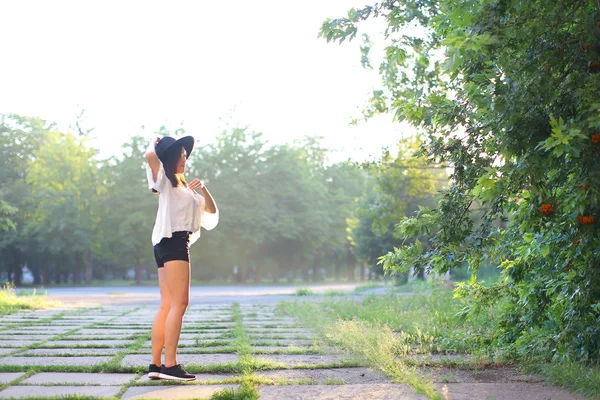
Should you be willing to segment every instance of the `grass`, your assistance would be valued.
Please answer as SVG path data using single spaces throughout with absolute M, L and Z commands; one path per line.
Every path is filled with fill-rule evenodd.
M 307 288 L 297 288 L 295 292 L 295 295 L 298 296 L 305 296 L 314 295 L 314 293 L 311 289 Z
M 424 394 L 430 399 L 441 400 L 442 396 L 435 392 L 432 381 L 419 373 L 417 369 L 405 363 L 396 357 L 397 348 L 401 346 L 401 342 L 391 329 L 385 326 L 363 321 L 339 321 L 334 324 L 326 336 L 332 344 L 364 359 L 367 364 L 377 368 L 390 377 L 396 382 L 410 385 L 417 393 Z
M 516 360 L 490 344 L 496 332 L 491 331 L 494 309 L 473 318 L 462 324 L 456 315 L 462 307 L 460 300 L 454 298 L 452 290 L 435 283 L 412 283 L 413 295 L 402 295 L 395 291 L 379 296 L 368 294 L 358 301 L 348 298 L 323 298 L 320 302 L 295 300 L 281 303 L 278 310 L 294 317 L 311 327 L 329 343 L 357 356 L 367 364 L 382 371 L 398 383 L 407 383 L 417 391 L 425 394 L 430 398 L 439 398 L 432 385 L 420 375 L 418 370 L 420 366 L 436 364 L 470 369 L 509 364 L 532 370 L 544 376 L 548 381 L 590 398 L 600 398 L 600 368 L 591 366 L 573 363 L 539 364 L 532 360 Z M 449 360 L 431 361 L 431 354 L 462 354 L 466 359 L 458 361 Z M 423 360 L 412 358 L 415 354 L 424 356 Z
M 46 309 L 60 306 L 60 302 L 49 300 L 45 294 L 38 294 L 35 289 L 31 294 L 16 293 L 14 288 L 5 285 L 0 291 L 0 316 L 7 315 L 18 311 L 25 310 Z
M 384 285 L 374 282 L 371 281 L 366 284 L 360 285 L 355 287 L 353 292 L 358 294 L 376 288 L 384 287 Z
M 325 296 L 335 297 L 338 296 L 345 296 L 349 295 L 349 292 L 342 290 L 335 290 L 331 289 L 333 290 L 328 290 L 325 292 Z
M 254 400 L 259 398 L 258 392 L 252 383 L 242 382 L 238 388 L 232 389 L 225 389 L 221 391 L 215 393 L 211 396 L 211 400 Z
M 232 304 L 232 310 L 234 325 L 233 334 L 234 340 L 232 345 L 239 357 L 236 367 L 236 371 L 242 374 L 240 386 L 234 389 L 225 389 L 215 393 L 211 396 L 211 400 L 249 400 L 258 399 L 259 395 L 254 383 L 256 379 L 254 372 L 257 369 L 255 365 L 256 361 L 253 356 L 252 349 L 247 333 L 244 327 L 240 307 L 238 303 Z
M 596 399 L 600 398 L 600 367 L 596 366 L 584 365 L 572 362 L 564 362 L 560 364 L 541 364 L 529 366 L 529 370 L 539 373 L 548 378 L 549 381 L 557 385 L 572 388 L 576 393 Z

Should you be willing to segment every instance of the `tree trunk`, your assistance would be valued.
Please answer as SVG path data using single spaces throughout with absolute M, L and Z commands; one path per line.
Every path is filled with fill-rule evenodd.
M 238 277 L 239 277 L 239 282 L 241 283 L 245 283 L 247 278 L 248 266 L 248 264 L 246 260 L 246 258 L 240 265 Z
M 61 273 L 60 268 L 58 263 L 55 263 L 53 273 L 54 271 L 54 277 L 56 285 L 61 283 Z
M 346 250 L 347 272 L 347 278 L 349 282 L 353 282 L 355 279 L 356 259 L 354 255 L 350 249 L 350 245 L 351 244 L 347 243 Z
M 363 264 L 361 264 L 360 267 L 361 271 L 360 272 L 360 277 L 361 281 L 365 281 L 366 270 L 366 266 Z
M 34 285 L 41 285 L 42 281 L 40 273 L 40 263 L 39 256 L 32 260 L 30 269 L 32 273 L 34 280 Z
M 75 262 L 74 271 L 74 275 L 73 279 L 75 284 L 80 284 L 81 282 L 81 264 L 83 260 L 83 256 L 82 255 L 78 257 L 76 257 Z
M 261 264 L 258 260 L 256 263 L 255 261 L 255 283 L 260 283 L 262 282 L 261 271 Z
M 336 260 L 335 263 L 335 278 L 336 282 L 338 282 L 340 281 L 341 273 L 341 266 L 339 260 Z
M 41 273 L 42 285 L 47 285 L 50 281 L 48 273 L 48 261 L 47 257 L 43 256 L 42 255 L 41 266 Z
M 21 285 L 22 272 L 21 267 L 21 252 L 18 248 L 14 248 L 13 253 L 14 258 L 13 261 L 13 265 L 12 272 L 14 276 L 13 281 L 16 287 Z
M 309 273 L 310 267 L 308 267 L 303 268 L 303 282 L 309 282 L 309 278 L 310 274 Z
M 312 281 L 314 282 L 318 282 L 320 277 L 320 273 L 319 269 L 320 265 L 320 255 L 318 254 L 314 256 L 313 263 L 313 272 Z
M 355 265 L 353 264 L 348 264 L 347 269 L 347 278 L 349 282 L 353 282 L 355 279 Z
M 279 257 L 277 257 L 276 262 L 275 268 L 273 272 L 273 282 L 278 283 L 280 280 L 280 276 L 281 264 L 279 260 Z
M 141 285 L 141 266 L 139 254 L 137 257 L 136 255 L 135 268 L 135 277 L 136 285 Z
M 89 285 L 92 281 L 93 271 L 93 266 L 92 251 L 88 249 L 85 265 L 85 283 Z

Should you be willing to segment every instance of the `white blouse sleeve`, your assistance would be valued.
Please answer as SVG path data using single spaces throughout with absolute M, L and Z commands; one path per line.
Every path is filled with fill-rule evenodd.
M 207 230 L 211 230 L 215 228 L 219 221 L 219 212 L 218 207 L 214 213 L 210 213 L 206 211 L 206 203 L 204 199 L 202 199 L 201 206 L 201 227 Z
M 163 191 L 165 183 L 169 180 L 166 176 L 162 162 L 161 161 L 159 170 L 157 174 L 156 183 L 154 180 L 152 170 L 146 162 L 146 172 L 148 183 L 149 189 L 153 189 L 160 193 Z

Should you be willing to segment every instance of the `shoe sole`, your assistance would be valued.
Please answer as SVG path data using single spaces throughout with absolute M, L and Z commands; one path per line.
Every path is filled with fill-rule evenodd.
M 155 380 L 160 379 L 160 373 L 158 372 L 149 372 L 148 374 L 148 378 L 151 379 Z
M 160 379 L 168 380 L 187 381 L 191 381 L 196 380 L 196 377 L 190 378 L 185 378 L 173 376 L 161 373 L 160 373 L 158 377 Z

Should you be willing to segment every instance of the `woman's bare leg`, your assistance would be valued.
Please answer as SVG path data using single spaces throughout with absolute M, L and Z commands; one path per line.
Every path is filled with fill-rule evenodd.
M 177 347 L 181 332 L 183 316 L 189 303 L 190 277 L 190 265 L 188 261 L 174 260 L 165 263 L 164 269 L 166 281 L 171 300 L 170 308 L 166 319 L 164 335 L 165 341 L 165 360 L 164 365 L 169 368 L 177 364 L 177 356 L 176 358 Z
M 152 351 L 152 363 L 160 367 L 162 363 L 161 361 L 162 351 L 165 344 L 165 324 L 171 305 L 171 299 L 166 280 L 164 267 L 158 269 L 158 278 L 160 293 L 160 302 L 159 307 L 153 322 L 151 335 Z

